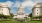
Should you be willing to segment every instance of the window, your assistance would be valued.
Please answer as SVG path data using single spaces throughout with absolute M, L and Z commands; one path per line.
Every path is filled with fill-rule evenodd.
M 8 6 L 7 4 L 6 6 Z
M 2 10 L 3 12 L 3 9 Z
M 24 14 L 20 14 L 18 15 L 22 15 Z
M 21 15 L 25 14 L 21 12 L 17 14 Z
M 2 7 L 1 5 L 0 7 Z
M 37 11 L 38 11 L 38 10 L 37 9 Z
M 2 14 L 4 13 L 2 12 L 1 12 Z
M 38 14 L 38 13 L 37 12 L 37 14 Z

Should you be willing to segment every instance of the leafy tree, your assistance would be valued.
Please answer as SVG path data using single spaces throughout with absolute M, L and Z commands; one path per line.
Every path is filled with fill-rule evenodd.
M 32 17 L 32 13 L 31 14 L 30 12 L 29 17 Z
M 0 17 L 3 17 L 4 15 L 5 14 L 0 14 Z
M 3 18 L 6 19 L 11 17 L 9 16 L 4 15 Z
M 11 16 L 3 15 L 5 14 L 0 14 L 0 18 L 2 19 L 2 18 L 6 19 L 10 17 Z
M 42 18 L 42 15 L 39 16 L 35 18 Z
M 36 19 L 37 18 L 42 18 L 42 15 L 38 15 L 40 16 L 33 17 L 31 17 Z
M 10 12 L 10 16 L 12 19 L 14 15 L 11 13 Z

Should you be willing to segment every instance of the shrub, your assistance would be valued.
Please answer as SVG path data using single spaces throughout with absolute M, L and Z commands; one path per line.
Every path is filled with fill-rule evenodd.
M 10 18 L 12 19 L 14 15 L 11 13 L 10 14 Z

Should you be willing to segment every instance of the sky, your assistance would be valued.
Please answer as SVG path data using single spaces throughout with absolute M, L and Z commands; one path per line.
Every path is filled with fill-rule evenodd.
M 17 14 L 17 11 L 20 5 L 21 3 L 24 9 L 25 7 L 24 11 L 25 9 L 25 14 L 29 14 L 32 13 L 32 8 L 38 3 L 42 3 L 42 0 L 0 0 L 0 2 L 4 2 L 8 4 L 11 10 L 10 11 L 11 13 L 16 14 Z

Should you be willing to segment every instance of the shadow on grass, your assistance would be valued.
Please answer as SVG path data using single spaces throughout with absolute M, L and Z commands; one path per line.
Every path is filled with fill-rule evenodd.
M 10 20 L 0 20 L 0 22 L 8 21 L 12 21 Z
M 42 22 L 42 20 L 30 20 L 33 22 Z

